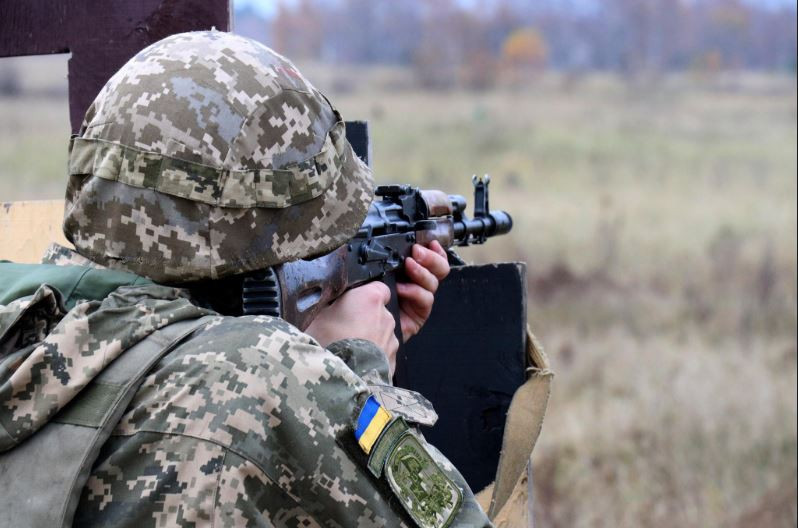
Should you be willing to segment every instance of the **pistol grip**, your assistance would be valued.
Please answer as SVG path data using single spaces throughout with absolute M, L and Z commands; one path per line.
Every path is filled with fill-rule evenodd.
M 393 315 L 395 324 L 394 332 L 399 344 L 399 350 L 401 350 L 403 339 L 401 325 L 399 304 L 396 283 L 396 273 L 388 273 L 380 280 L 389 287 L 391 295 L 390 301 L 387 306 L 389 312 Z

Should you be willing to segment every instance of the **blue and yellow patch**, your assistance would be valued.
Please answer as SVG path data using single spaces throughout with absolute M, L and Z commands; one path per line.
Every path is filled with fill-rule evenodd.
M 390 421 L 392 417 L 390 413 L 381 406 L 373 396 L 369 396 L 359 415 L 355 432 L 355 436 L 361 448 L 368 454 L 370 453 L 372 448 L 382 432 Z
M 401 416 L 395 418 L 378 401 L 374 396 L 370 395 L 361 410 L 356 423 L 355 436 L 361 448 L 368 456 L 368 468 L 375 477 L 386 479 L 395 496 L 410 516 L 420 528 L 449 528 L 461 508 L 463 499 L 462 491 L 440 467 L 422 442 L 416 436 Z

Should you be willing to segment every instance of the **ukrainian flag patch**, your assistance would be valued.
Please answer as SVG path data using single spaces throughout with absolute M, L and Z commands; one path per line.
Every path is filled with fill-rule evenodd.
M 390 421 L 392 417 L 390 413 L 380 405 L 374 396 L 369 396 L 359 415 L 355 432 L 355 436 L 360 446 L 366 454 L 370 453 L 372 448 L 382 432 Z

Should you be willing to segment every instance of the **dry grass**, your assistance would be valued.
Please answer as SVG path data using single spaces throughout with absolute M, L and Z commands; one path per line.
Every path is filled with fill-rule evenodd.
M 635 86 L 604 75 L 572 80 L 548 75 L 524 90 L 497 90 L 480 94 L 418 92 L 404 71 L 327 70 L 307 64 L 308 76 L 329 93 L 347 118 L 368 119 L 372 128 L 376 171 L 380 181 L 407 181 L 469 195 L 469 175 L 489 171 L 494 178 L 492 204 L 511 211 L 517 223 L 512 235 L 464 255 L 475 260 L 522 259 L 529 263 L 530 320 L 547 347 L 558 374 L 546 425 L 535 459 L 538 520 L 543 527 L 796 526 L 796 179 L 796 79 L 739 75 L 710 82 L 675 76 Z M 0 200 L 61 195 L 67 128 L 64 101 L 40 97 L 0 102 Z
M 493 206 L 510 209 L 517 223 L 513 236 L 466 255 L 476 260 L 523 259 L 529 263 L 530 319 L 551 355 L 558 374 L 545 429 L 535 460 L 538 520 L 543 527 L 608 526 L 795 526 L 796 430 L 796 103 L 794 79 L 742 76 L 708 82 L 670 76 L 657 84 L 629 85 L 601 75 L 579 80 L 547 77 L 525 91 L 499 90 L 482 94 L 394 91 L 396 72 L 381 73 L 362 89 L 335 96 L 345 116 L 368 119 L 373 129 L 376 173 L 382 181 L 401 180 L 468 193 L 468 175 L 489 171 L 493 176 Z

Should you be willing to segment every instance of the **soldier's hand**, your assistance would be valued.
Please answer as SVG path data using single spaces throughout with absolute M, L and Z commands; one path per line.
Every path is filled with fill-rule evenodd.
M 397 283 L 397 291 L 400 309 L 400 318 L 403 340 L 406 341 L 418 333 L 430 315 L 436 291 L 440 281 L 448 275 L 450 269 L 445 251 L 437 241 L 433 241 L 426 247 L 416 244 L 412 250 L 412 257 L 408 257 L 405 262 L 405 273 L 410 282 Z
M 386 306 L 390 299 L 390 289 L 383 283 L 375 281 L 347 291 L 332 304 L 322 309 L 305 331 L 325 347 L 338 340 L 348 338 L 366 339 L 376 344 L 387 356 L 392 376 L 395 366 L 398 341 L 394 333 L 395 324 L 393 317 Z

